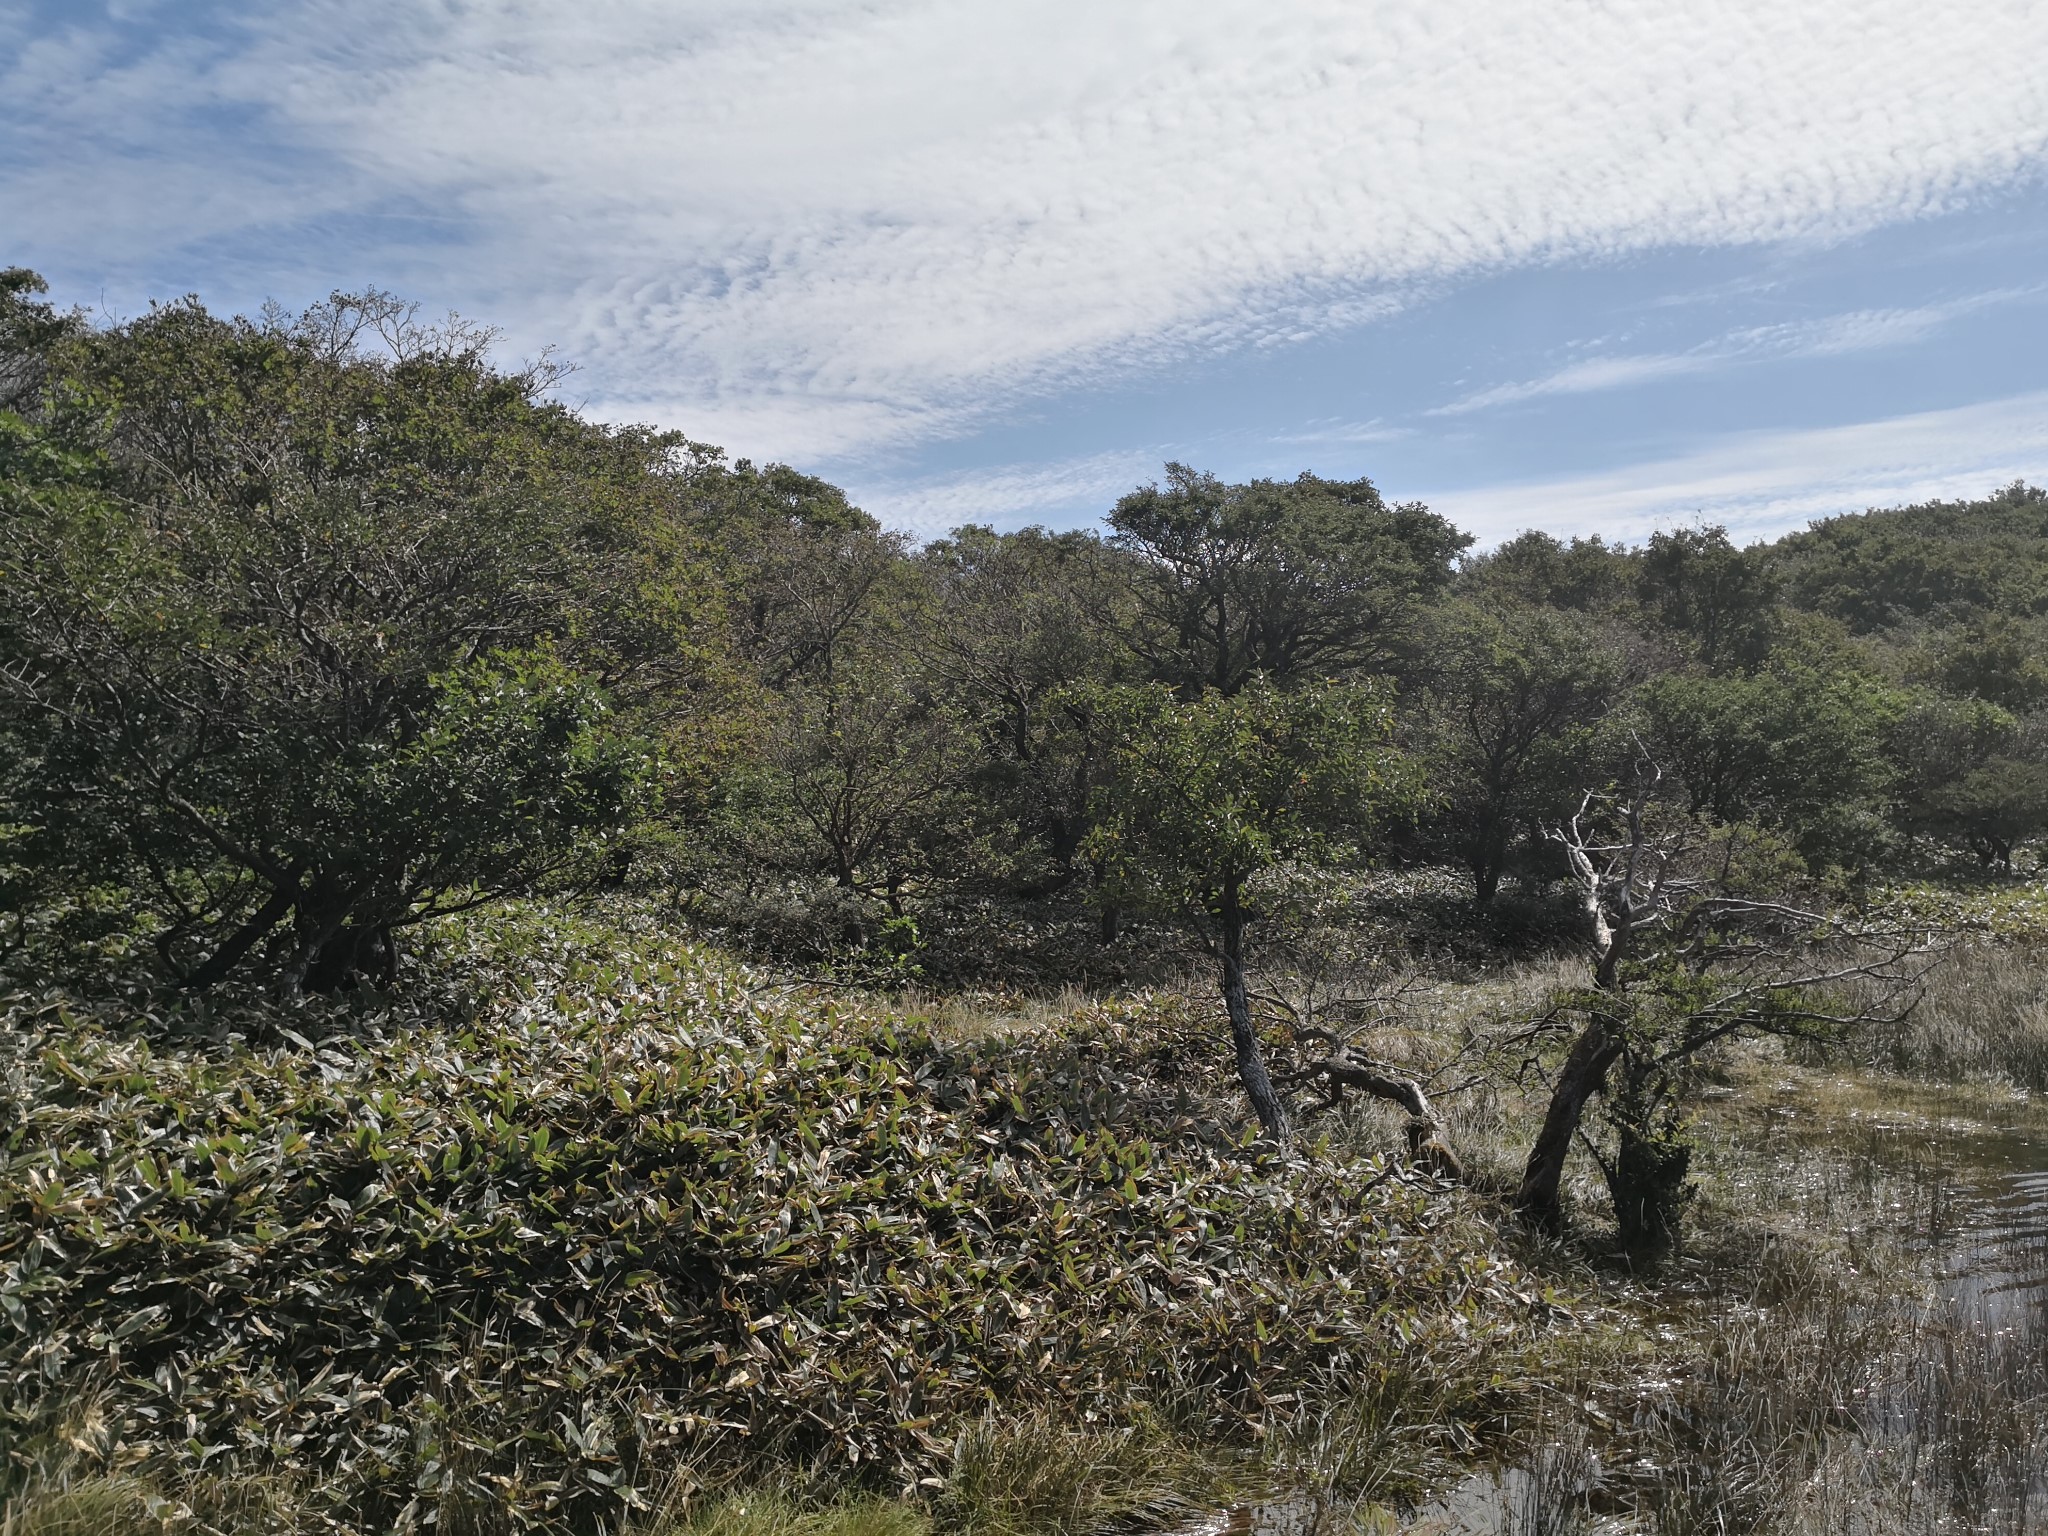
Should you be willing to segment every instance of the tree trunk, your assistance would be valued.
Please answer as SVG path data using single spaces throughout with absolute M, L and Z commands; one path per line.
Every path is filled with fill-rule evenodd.
M 330 877 L 315 874 L 294 905 L 299 939 L 281 977 L 281 992 L 287 1003 L 297 1004 L 308 989 L 308 977 L 348 922 L 349 902 L 347 893 Z
M 1492 861 L 1474 868 L 1475 886 L 1475 905 L 1481 908 L 1489 907 L 1496 896 L 1501 876 L 1501 872 L 1498 861 Z
M 211 956 L 181 982 L 185 990 L 202 991 L 224 979 L 258 942 L 289 914 L 297 897 L 297 891 L 275 891 L 251 919 L 221 943 Z
M 1474 879 L 1474 903 L 1481 908 L 1489 907 L 1497 893 L 1506 859 L 1507 834 L 1504 819 L 1494 811 L 1482 811 L 1472 840 L 1468 845 L 1468 867 Z
M 315 993 L 335 993 L 365 978 L 388 985 L 396 979 L 396 944 L 389 925 L 360 926 L 346 921 L 321 944 L 303 973 L 302 989 Z
M 1234 875 L 1226 878 L 1217 908 L 1221 937 L 1223 998 L 1230 1023 L 1238 1075 L 1267 1138 L 1283 1148 L 1290 1140 L 1291 1128 L 1285 1107 L 1273 1085 L 1261 1053 L 1249 1006 L 1243 959 L 1244 914 L 1239 879 Z
M 1545 1231 L 1555 1231 L 1562 1222 L 1559 1189 L 1563 1167 L 1589 1098 L 1603 1087 L 1609 1069 L 1622 1052 L 1623 1044 L 1603 1017 L 1596 1013 L 1570 1049 L 1552 1095 L 1543 1124 L 1529 1157 L 1514 1205 L 1525 1222 Z

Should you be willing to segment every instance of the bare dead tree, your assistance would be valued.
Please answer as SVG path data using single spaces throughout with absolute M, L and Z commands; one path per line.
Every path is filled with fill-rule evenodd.
M 1430 1082 L 1444 1073 L 1441 1067 L 1421 1078 L 1365 1054 L 1363 1047 L 1313 1019 L 1324 1019 L 1365 1031 L 1389 1024 L 1397 1015 L 1388 1011 L 1366 1017 L 1369 1010 L 1398 1000 L 1408 987 L 1362 994 L 1331 982 L 1329 976 L 1310 974 L 1300 978 L 1299 997 L 1292 1000 L 1278 990 L 1262 991 L 1254 1000 L 1264 1008 L 1279 1014 L 1296 1041 L 1322 1044 L 1325 1053 L 1275 1077 L 1275 1087 L 1285 1094 L 1318 1084 L 1322 1097 L 1302 1107 L 1301 1114 L 1318 1114 L 1342 1105 L 1347 1089 L 1396 1104 L 1409 1114 L 1405 1129 L 1410 1164 L 1430 1176 L 1452 1182 L 1464 1180 L 1463 1164 L 1449 1144 L 1447 1131 L 1430 1098 Z
M 1562 1011 L 1583 1018 L 1553 1080 L 1545 1117 L 1529 1155 L 1515 1202 L 1523 1218 L 1538 1228 L 1555 1229 L 1561 1221 L 1560 1177 L 1591 1098 L 1606 1093 L 1618 1123 L 1614 1156 L 1601 1158 L 1625 1242 L 1650 1251 L 1675 1245 L 1689 1151 L 1677 1133 L 1675 1103 L 1681 1074 L 1701 1051 L 1743 1033 L 1837 1037 L 1887 1019 L 1890 1005 L 1909 999 L 1935 952 L 1931 936 L 1756 892 L 1798 883 L 1783 868 L 1762 870 L 1770 839 L 1753 831 L 1671 815 L 1659 801 L 1662 772 L 1644 756 L 1630 787 L 1621 795 L 1587 794 L 1570 822 L 1547 831 L 1564 852 L 1579 886 L 1588 930 L 1589 988 L 1565 1000 Z M 1852 983 L 1878 1002 L 1837 1005 Z

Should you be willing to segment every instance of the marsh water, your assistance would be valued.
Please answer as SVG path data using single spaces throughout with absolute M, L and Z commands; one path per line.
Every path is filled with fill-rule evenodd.
M 1802 1166 L 1800 1142 L 1850 1142 L 1852 1176 L 1885 1187 L 1899 1242 L 1923 1262 L 1933 1295 L 1920 1312 L 1904 1359 L 1893 1361 L 1852 1420 L 1861 1442 L 1932 1462 L 1972 1440 L 1983 1458 L 1983 1507 L 1960 1522 L 1940 1516 L 1899 1529 L 2048 1532 L 2048 1464 L 2037 1464 L 2038 1443 L 1998 1422 L 2016 1391 L 2034 1401 L 2048 1386 L 2048 1114 L 2022 1098 L 2004 1101 L 1884 1083 L 1836 1084 L 1827 1108 L 1816 1108 L 1813 1084 L 1788 1082 L 1765 1110 L 1789 1171 Z M 1389 1528 L 1413 1536 L 1544 1536 L 1559 1532 L 1635 1529 L 1624 1520 L 1592 1518 L 1604 1482 L 1600 1459 L 1585 1450 L 1557 1450 L 1524 1465 L 1477 1472 Z M 1184 1528 L 1180 1536 L 1319 1536 L 1358 1528 L 1353 1520 L 1304 1500 L 1285 1500 L 1228 1510 Z

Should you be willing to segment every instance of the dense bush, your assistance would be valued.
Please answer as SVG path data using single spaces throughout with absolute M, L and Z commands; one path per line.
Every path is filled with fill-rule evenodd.
M 548 399 L 549 371 L 495 367 L 485 332 L 418 325 L 407 307 L 375 294 L 337 298 L 294 319 L 220 320 L 189 301 L 104 329 L 44 319 L 29 372 L 38 382 L 0 421 L 0 819 L 21 829 L 21 905 L 63 909 L 83 887 L 118 889 L 167 972 L 200 989 L 264 958 L 289 992 L 390 972 L 400 931 L 437 913 L 601 866 L 660 778 L 662 737 L 695 708 L 716 631 L 673 437 L 593 426 Z M 0 291 L 0 321 L 36 309 L 17 291 Z
M 375 1526 L 484 1509 L 539 1526 L 608 1527 L 668 1470 L 769 1455 L 815 1460 L 891 1489 L 944 1474 L 953 1440 L 988 1409 L 1191 1416 L 1202 1433 L 1230 1440 L 1324 1381 L 1434 1371 L 1528 1325 L 1534 1296 L 1506 1265 L 1463 1244 L 1431 1201 L 1372 1161 L 1256 1154 L 1212 1117 L 1221 1082 L 1172 1008 L 1095 1006 L 1045 1038 L 973 1051 L 840 1001 L 779 988 L 701 955 L 561 936 L 535 912 L 505 942 L 455 929 L 443 941 L 473 948 L 433 1012 L 385 1013 L 324 1034 L 320 1007 L 280 1017 L 275 1044 L 239 1036 L 166 1049 L 141 1018 L 125 1027 L 20 997 L 9 1005 L 0 1088 L 0 1323 L 4 1436 L 22 1458 L 58 1428 L 106 1466 L 220 1474 L 288 1464 L 312 1476 L 338 1519 Z

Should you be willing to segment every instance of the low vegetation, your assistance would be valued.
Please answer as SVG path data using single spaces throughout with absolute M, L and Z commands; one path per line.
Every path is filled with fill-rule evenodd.
M 451 1019 L 405 1014 L 299 1019 L 278 1038 L 176 1042 L 103 1026 L 58 1004 L 16 1007 L 8 1039 L 4 1305 L 14 1330 L 3 1400 L 12 1442 L 58 1444 L 169 1486 L 292 1464 L 353 1519 L 402 1525 L 447 1507 L 510 1524 L 612 1525 L 677 1479 L 711 1480 L 770 1457 L 888 1492 L 942 1486 L 964 1429 L 997 1410 L 1117 1428 L 1169 1422 L 1199 1445 L 1251 1444 L 1310 1394 L 1361 1391 L 1389 1375 L 1438 1374 L 1457 1383 L 1444 1435 L 1498 1412 L 1484 1354 L 1513 1349 L 1543 1315 L 1539 1290 L 1382 1157 L 1260 1154 L 1216 1111 L 1218 1082 L 1185 1012 L 1171 1000 L 1093 1007 L 1028 1040 L 954 1046 L 870 1008 L 780 987 L 699 954 L 560 937 L 536 913 L 519 933 L 530 949 L 466 958 L 480 992 Z

